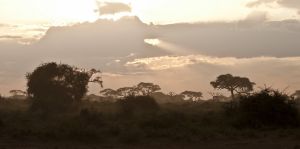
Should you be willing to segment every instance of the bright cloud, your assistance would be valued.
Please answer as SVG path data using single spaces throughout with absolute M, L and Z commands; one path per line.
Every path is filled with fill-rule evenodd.
M 223 66 L 231 66 L 244 65 L 263 62 L 272 62 L 276 61 L 277 62 L 289 64 L 298 65 L 300 66 L 300 57 L 292 57 L 288 58 L 288 57 L 284 58 L 266 57 L 244 58 L 226 57 L 222 58 L 214 57 L 199 55 L 190 55 L 186 56 L 166 56 L 158 57 L 146 58 L 136 59 L 133 61 L 125 63 L 127 67 L 134 67 L 153 70 L 163 70 L 175 68 L 179 68 L 191 65 L 202 64 L 207 64 Z
M 156 46 L 160 44 L 162 42 L 158 39 L 145 39 L 144 42 L 150 45 Z
M 100 3 L 99 1 L 98 5 L 99 7 L 99 11 L 100 15 L 113 15 L 119 13 L 129 12 L 130 13 L 132 11 L 131 6 L 123 3 L 111 2 L 102 2 Z
M 300 12 L 300 1 L 298 0 L 258 0 L 248 3 L 248 5 L 246 6 L 251 7 L 257 7 L 261 5 L 268 4 L 273 4 L 273 5 L 275 4 L 285 7 L 298 10 L 299 14 Z

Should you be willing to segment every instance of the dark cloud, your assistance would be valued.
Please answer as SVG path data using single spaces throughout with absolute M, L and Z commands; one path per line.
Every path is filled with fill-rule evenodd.
M 132 10 L 131 6 L 123 3 L 111 2 L 100 2 L 102 3 L 98 3 L 100 15 L 111 15 L 124 12 L 131 12 Z
M 144 24 L 136 17 L 126 17 L 116 21 L 102 20 L 92 23 L 87 23 L 64 27 L 56 27 L 50 28 L 44 37 L 31 48 L 36 49 L 44 49 L 42 53 L 56 54 L 56 52 L 60 52 L 65 55 L 80 56 L 82 55 L 91 56 L 99 55 L 101 57 L 122 57 L 134 53 L 141 57 L 144 56 L 159 56 L 169 54 L 178 54 L 176 50 L 176 46 L 180 47 L 185 52 L 191 54 L 202 54 L 222 57 L 226 56 L 241 57 L 272 56 L 280 57 L 293 56 L 300 56 L 300 42 L 297 41 L 300 39 L 300 22 L 295 20 L 271 22 L 267 21 L 267 14 L 263 12 L 257 12 L 250 15 L 244 20 L 236 22 L 224 23 L 220 22 L 212 23 L 182 24 L 177 24 L 156 26 Z M 153 46 L 145 44 L 143 40 L 149 38 L 158 38 L 165 43 L 167 47 Z

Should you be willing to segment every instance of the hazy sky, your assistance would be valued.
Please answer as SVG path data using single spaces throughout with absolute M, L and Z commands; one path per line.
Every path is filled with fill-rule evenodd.
M 0 0 L 0 36 L 5 36 L 9 35 L 16 36 L 22 36 L 27 38 L 26 42 L 42 37 L 47 29 L 51 26 L 58 26 L 74 24 L 75 23 L 88 21 L 92 22 L 100 18 L 111 18 L 117 16 L 103 16 L 106 10 L 100 11 L 100 6 L 104 3 L 121 3 L 127 5 L 131 10 L 126 14 L 137 16 L 145 23 L 166 24 L 189 22 L 235 21 L 243 19 L 253 12 L 265 13 L 268 20 L 274 20 L 299 19 L 298 11 L 299 5 L 297 1 L 293 0 Z M 115 10 L 119 8 L 110 8 Z
M 224 21 L 241 19 L 252 11 L 264 11 L 269 12 L 270 19 L 275 19 L 298 18 L 296 8 L 287 9 L 287 5 L 281 5 L 280 1 L 294 1 L 292 0 L 276 0 L 280 2 L 271 2 L 271 0 L 266 0 L 270 3 L 253 6 L 253 3 L 250 8 L 248 3 L 255 2 L 254 0 L 150 0 L 113 0 L 105 2 L 122 2 L 128 4 L 132 7 L 132 13 L 140 17 L 145 22 L 163 23 L 182 22 L 209 21 L 222 20 Z M 66 23 L 79 21 L 94 20 L 98 17 L 95 12 L 98 8 L 97 3 L 102 2 L 99 0 L 98 1 L 92 0 L 0 0 L 0 19 L 2 23 L 54 23 L 52 24 Z
M 208 83 L 221 74 L 229 73 L 249 77 L 261 87 L 265 84 L 282 89 L 288 87 L 291 92 L 300 88 L 300 41 L 300 24 L 299 19 L 300 1 L 294 0 L 153 0 L 101 1 L 85 0 L 0 0 L 0 92 L 5 94 L 11 89 L 26 89 L 24 74 L 31 71 L 42 62 L 54 61 L 66 63 L 86 68 L 100 68 L 104 73 L 105 87 L 115 88 L 134 85 L 142 81 L 147 82 L 154 82 L 160 84 L 165 91 L 173 91 L 180 92 L 185 89 L 201 91 L 205 93 L 213 90 Z M 94 93 L 100 89 L 95 86 L 90 87 Z

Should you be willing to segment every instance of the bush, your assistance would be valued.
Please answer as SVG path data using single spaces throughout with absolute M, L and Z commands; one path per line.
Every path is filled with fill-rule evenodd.
M 0 130 L 1 128 L 2 127 L 4 126 L 4 123 L 0 118 Z
M 89 82 L 90 76 L 87 72 L 83 72 L 79 71 L 74 67 L 64 64 L 49 63 L 45 63 L 38 67 L 33 72 L 28 74 L 27 77 L 28 82 L 27 83 L 28 88 L 27 91 L 30 97 L 33 101 L 32 110 L 40 110 L 48 112 L 51 111 L 62 111 L 66 110 L 74 103 L 80 101 L 87 91 L 87 86 Z
M 268 127 L 272 126 L 273 127 L 283 127 L 294 126 L 298 125 L 299 121 L 298 116 L 298 112 L 295 104 L 287 95 L 275 90 L 271 89 L 265 89 L 261 91 L 248 96 L 241 96 L 239 105 L 237 106 L 236 115 L 238 115 L 237 120 L 237 124 L 241 126 L 253 127 L 255 128 Z
M 160 109 L 159 106 L 155 100 L 155 99 L 149 96 L 136 96 L 138 97 L 133 96 L 129 96 L 122 100 L 118 101 L 118 103 L 120 107 L 120 111 L 122 114 L 129 115 L 141 115 L 154 113 L 158 111 Z
M 5 97 L 3 97 L 0 93 L 0 102 L 1 102 L 5 101 Z

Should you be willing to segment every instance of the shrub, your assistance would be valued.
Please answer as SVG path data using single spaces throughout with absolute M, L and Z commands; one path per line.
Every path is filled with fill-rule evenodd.
M 0 93 L 0 102 L 5 100 L 5 96 L 4 98 Z
M 149 96 L 131 96 L 127 97 L 122 100 L 118 101 L 118 103 L 120 107 L 120 111 L 122 114 L 131 115 L 141 115 L 154 113 L 159 110 L 159 106 L 155 100 L 155 99 Z
M 274 126 L 272 127 L 281 127 L 294 126 L 298 125 L 299 121 L 298 116 L 298 112 L 294 102 L 285 94 L 275 90 L 271 89 L 265 89 L 261 91 L 248 96 L 241 96 L 239 105 L 237 106 L 236 115 L 238 115 L 237 119 L 238 125 L 252 127 L 257 128 Z
M 30 97 L 33 101 L 32 110 L 54 111 L 63 111 L 68 109 L 72 103 L 80 101 L 87 91 L 87 86 L 89 82 L 90 76 L 87 72 L 83 72 L 79 71 L 75 68 L 65 64 L 45 63 L 38 67 L 33 72 L 28 74 L 27 77 L 28 82 L 27 83 L 28 88 L 27 91 Z

